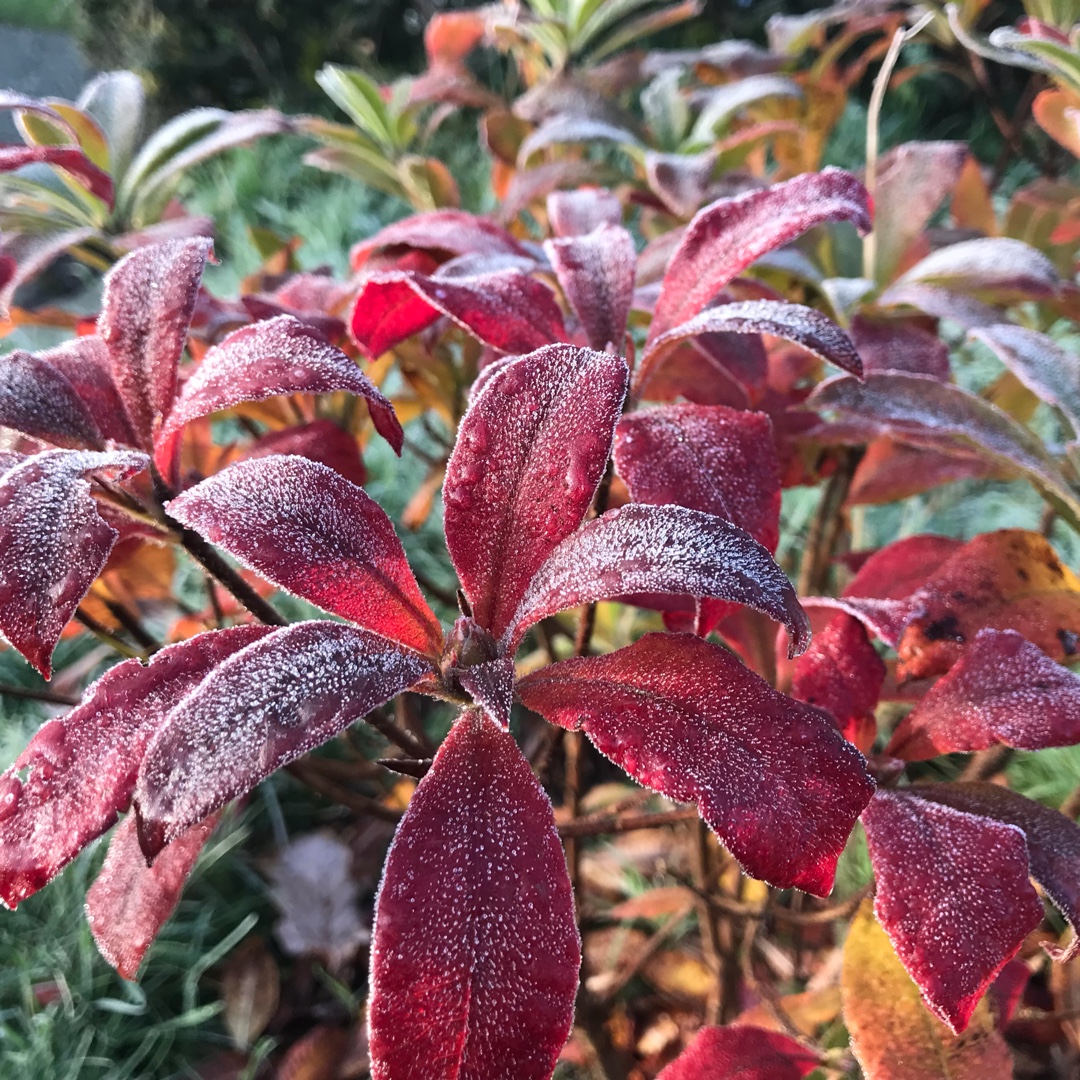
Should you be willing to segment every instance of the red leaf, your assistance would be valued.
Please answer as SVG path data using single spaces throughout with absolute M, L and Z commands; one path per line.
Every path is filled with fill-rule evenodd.
M 545 241 L 544 246 L 568 302 L 584 328 L 590 345 L 601 350 L 611 345 L 616 353 L 623 353 L 627 322 L 634 288 L 636 256 L 632 235 L 619 225 L 601 225 L 588 234 Z
M 814 226 L 830 221 L 851 220 L 861 231 L 869 230 L 868 194 L 858 179 L 840 169 L 828 168 L 819 173 L 806 174 L 768 188 L 730 199 L 721 199 L 700 211 L 692 220 L 667 268 L 648 338 L 649 343 L 696 315 L 719 291 L 759 257 L 788 242 Z
M 1080 744 L 1080 677 L 1050 659 L 1043 651 L 1014 631 L 981 629 L 955 665 L 937 681 L 897 727 L 885 753 L 910 761 L 925 760 L 945 753 L 978 751 L 1000 744 L 1028 750 Z
M 375 427 L 400 455 L 404 435 L 391 404 L 347 356 L 314 329 L 289 316 L 280 317 L 237 330 L 207 352 L 196 372 L 188 379 L 156 442 L 156 460 L 163 470 L 169 465 L 180 430 L 190 421 L 247 401 L 260 401 L 280 395 L 345 391 L 365 398 Z
M 143 448 L 152 447 L 157 424 L 170 411 L 177 388 L 177 365 L 184 346 L 198 294 L 201 277 L 212 248 L 212 240 L 201 238 L 165 242 L 140 248 L 120 260 L 107 275 L 98 330 L 108 349 L 113 377 L 128 416 Z
M 963 480 L 1012 479 L 1015 473 L 982 457 L 932 451 L 898 443 L 886 436 L 870 441 L 856 469 L 846 501 L 847 506 L 889 503 L 937 489 L 947 484 Z
M 318 419 L 313 422 L 269 433 L 252 442 L 243 455 L 244 460 L 259 459 L 276 455 L 297 455 L 328 466 L 352 483 L 361 486 L 366 483 L 367 474 L 355 436 L 328 419 Z
M 862 624 L 849 614 L 842 613 L 833 619 L 822 633 L 816 634 L 808 649 L 795 663 L 791 692 L 793 698 L 825 709 L 834 716 L 843 735 L 865 753 L 870 752 L 877 730 L 874 713 L 886 675 L 886 666 L 873 647 Z
M 823 314 L 802 305 L 763 300 L 727 303 L 705 309 L 687 321 L 659 336 L 650 335 L 650 342 L 643 355 L 634 380 L 635 393 L 641 395 L 657 367 L 674 346 L 690 338 L 709 333 L 767 334 L 789 340 L 830 362 L 858 376 L 862 376 L 862 363 L 848 335 Z
M 700 814 L 748 873 L 781 888 L 794 886 L 821 896 L 831 891 L 837 860 L 856 819 L 875 789 L 861 755 L 839 735 L 827 714 L 782 695 L 723 648 L 688 634 L 648 634 L 632 645 L 605 656 L 560 661 L 518 681 L 518 693 L 524 705 L 567 730 L 583 730 L 599 750 L 644 785 L 678 802 L 697 802 Z
M 412 798 L 388 857 L 377 903 L 371 968 L 370 1037 L 372 1080 L 548 1080 L 570 1030 L 581 955 L 571 889 L 550 803 L 512 738 L 476 710 L 468 710 L 454 725 Z
M 563 339 L 565 334 L 561 312 L 551 289 L 522 271 L 512 269 L 461 277 L 428 276 L 409 271 L 374 275 L 363 282 L 353 310 L 350 329 L 354 339 L 367 356 L 376 358 L 444 315 L 484 343 L 505 353 L 520 354 Z
M 806 649 L 810 640 L 810 625 L 789 582 L 767 550 L 744 531 L 718 517 L 675 505 L 657 506 L 631 503 L 592 520 L 561 543 L 534 575 L 503 637 L 510 653 L 528 627 L 548 616 L 577 605 L 641 593 L 683 595 L 726 600 L 756 609 L 788 627 L 793 657 Z
M 25 435 L 68 448 L 102 448 L 101 436 L 93 418 L 68 379 L 43 356 L 36 356 L 21 350 L 15 350 L 0 357 L 0 425 Z
M 787 1080 L 801 1080 L 820 1067 L 821 1062 L 818 1056 L 794 1040 L 782 1034 L 750 1026 L 737 1025 L 728 1027 L 706 1027 L 701 1029 L 683 1053 L 659 1073 L 657 1080 Z
M 867 372 L 898 371 L 927 375 L 942 381 L 948 381 L 950 374 L 949 348 L 935 335 L 916 325 L 898 320 L 875 322 L 862 316 L 856 316 L 851 323 L 851 337 Z
M 62 718 L 46 722 L 0 782 L 0 899 L 12 908 L 45 885 L 92 840 L 107 830 L 128 806 L 146 743 L 154 735 L 167 711 L 226 657 L 272 631 L 269 627 L 246 626 L 202 634 L 157 652 L 147 667 L 132 659 L 116 665 L 85 691 L 82 702 Z M 28 775 L 21 782 L 17 774 L 28 769 Z
M 898 540 L 871 554 L 844 591 L 844 597 L 851 597 L 900 600 L 906 598 L 918 590 L 963 544 L 961 540 L 932 534 L 923 534 Z
M 1028 851 L 1021 829 L 918 798 L 914 792 L 879 791 L 862 815 L 876 881 L 875 914 L 932 1011 L 957 1034 L 965 1028 L 980 998 L 1003 967 L 1018 951 L 1026 935 L 1042 922 L 1043 907 L 1029 882 Z
M 89 412 L 101 436 L 122 445 L 136 445 L 137 438 L 129 422 L 110 370 L 109 352 L 103 340 L 95 334 L 75 338 L 56 348 L 38 354 L 40 359 L 48 362 L 65 376 Z
M 54 450 L 37 454 L 14 466 L 0 477 L 0 632 L 46 679 L 50 677 L 52 652 L 68 620 L 104 566 L 118 533 L 102 519 L 85 476 L 102 472 L 122 479 L 146 468 L 146 457 L 140 453 Z
M 924 613 L 926 607 L 915 598 L 902 600 L 882 599 L 866 599 L 855 597 L 839 597 L 820 596 L 802 598 L 801 603 L 808 612 L 821 608 L 848 614 L 863 624 L 869 632 L 891 647 L 895 647 L 910 623 Z
M 229 658 L 212 672 L 167 715 L 147 749 L 140 769 L 134 800 L 143 850 L 151 858 L 186 830 L 234 798 L 245 793 L 272 772 L 333 737 L 361 717 L 434 670 L 428 660 L 377 635 L 340 623 L 311 621 L 280 628 Z
M 387 515 L 364 491 L 324 465 L 297 456 L 273 456 L 238 463 L 193 487 L 166 505 L 170 516 L 196 531 L 275 584 L 331 612 L 419 652 L 438 656 L 443 642 L 439 622 L 421 594 L 401 544 Z
M 114 203 L 114 189 L 112 178 L 92 162 L 78 146 L 47 145 L 29 146 L 6 145 L 0 147 L 0 172 L 12 171 L 27 165 L 41 163 L 55 166 L 73 177 L 93 195 L 102 200 L 112 210 Z
M 488 379 L 459 426 L 457 442 L 448 464 L 444 492 L 446 540 L 451 557 L 476 620 L 497 638 L 504 633 L 533 575 L 558 544 L 578 527 L 588 510 L 608 460 L 628 378 L 625 362 L 618 357 L 566 345 L 540 350 L 506 365 Z
M 614 192 L 603 188 L 585 187 L 570 191 L 555 191 L 548 194 L 547 209 L 552 231 L 557 238 L 583 236 L 604 225 L 618 226 L 622 225 L 622 206 Z
M 174 911 L 183 888 L 202 850 L 216 826 L 216 815 L 192 827 L 167 846 L 149 868 L 139 845 L 135 814 L 128 814 L 112 837 L 102 869 L 87 893 L 85 910 L 90 928 L 100 952 L 124 979 L 133 980 L 148 949 Z

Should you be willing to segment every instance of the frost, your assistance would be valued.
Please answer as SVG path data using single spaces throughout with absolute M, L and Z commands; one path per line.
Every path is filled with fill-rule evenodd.
M 42 356 L 33 355 L 21 350 L 15 350 L 0 357 L 0 426 L 66 448 L 102 448 L 101 437 L 94 419 L 68 379 Z
M 583 236 L 604 225 L 621 226 L 623 214 L 622 206 L 617 195 L 606 188 L 585 187 L 570 191 L 552 191 L 545 200 L 552 233 L 559 238 Z

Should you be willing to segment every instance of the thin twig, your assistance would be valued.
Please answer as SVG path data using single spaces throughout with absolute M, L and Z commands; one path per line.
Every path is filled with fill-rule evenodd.
M 144 653 L 128 644 L 92 616 L 86 613 L 83 609 L 79 608 L 74 615 L 75 619 L 101 641 L 119 653 L 127 658 L 145 660 L 146 657 Z
M 39 701 L 57 705 L 72 706 L 77 705 L 81 699 L 49 691 L 26 688 L 4 684 L 0 684 L 0 696 L 5 696 L 29 700 Z
M 863 448 L 846 448 L 840 452 L 835 470 L 826 483 L 810 528 L 800 567 L 798 590 L 800 596 L 818 595 L 826 590 L 829 570 L 842 529 L 841 511 L 848 494 L 855 471 L 864 453 Z
M 973 754 L 959 778 L 962 781 L 986 781 L 1003 771 L 1013 754 L 1013 748 L 1005 746 L 997 745 Z
M 403 812 L 386 806 L 373 799 L 355 792 L 321 775 L 311 767 L 309 762 L 297 761 L 285 766 L 286 771 L 312 790 L 328 799 L 357 813 L 396 823 L 402 818 Z
M 365 722 L 378 731 L 388 740 L 392 742 L 405 752 L 410 758 L 423 759 L 429 756 L 429 749 L 411 733 L 400 728 L 387 716 L 378 709 L 365 716 Z
M 663 827 L 680 822 L 695 820 L 698 816 L 697 810 L 691 807 L 668 811 L 633 814 L 604 812 L 566 822 L 559 826 L 559 834 L 563 839 L 614 834 Z
M 161 642 L 146 630 L 140 619 L 135 615 L 123 604 L 117 601 L 106 599 L 103 602 L 110 612 L 137 643 L 150 653 L 158 651 L 163 647 Z
M 720 1022 L 726 999 L 724 951 L 715 910 L 710 902 L 713 878 L 707 829 L 700 819 L 692 827 L 692 862 L 695 890 L 698 896 L 698 923 L 706 963 L 712 977 L 712 984 L 706 1000 L 705 1024 L 714 1025 Z

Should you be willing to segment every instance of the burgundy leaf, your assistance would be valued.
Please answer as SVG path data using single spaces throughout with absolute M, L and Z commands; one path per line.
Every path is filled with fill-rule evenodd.
M 821 1061 L 817 1055 L 786 1035 L 752 1026 L 736 1025 L 727 1027 L 706 1027 L 701 1029 L 680 1056 L 658 1074 L 657 1080 L 774 1080 L 801 1080 L 820 1067 Z
M 524 168 L 531 156 L 539 150 L 558 145 L 582 143 L 592 144 L 601 141 L 630 146 L 639 145 L 639 140 L 633 132 L 600 119 L 565 113 L 548 117 L 528 135 L 519 148 L 517 162 L 520 169 Z
M 1060 291 L 1061 280 L 1051 260 L 1037 249 L 1019 240 L 1001 237 L 968 240 L 939 249 L 928 255 L 903 275 L 897 283 L 898 287 L 916 284 L 932 285 L 959 293 L 975 292 L 1003 299 L 1052 297 Z
M 368 357 L 375 358 L 445 315 L 482 342 L 500 351 L 512 354 L 524 353 L 566 337 L 561 312 L 551 289 L 522 271 L 512 269 L 458 278 L 428 276 L 410 271 L 374 275 L 363 282 L 353 310 L 350 327 L 353 338 Z
M 143 448 L 152 448 L 157 424 L 171 409 L 176 390 L 178 362 L 186 341 L 204 267 L 212 249 L 212 240 L 200 238 L 167 242 L 138 249 L 118 262 L 107 276 L 98 330 L 108 349 L 114 379 L 129 419 Z
M 298 456 L 274 456 L 240 462 L 193 487 L 166 505 L 171 516 L 216 544 L 277 585 L 333 613 L 417 651 L 438 656 L 443 642 L 439 621 L 422 596 L 394 528 L 384 511 L 362 490 L 325 465 Z
M 854 474 L 846 502 L 848 506 L 891 503 L 937 489 L 947 484 L 965 480 L 1013 479 L 1014 472 L 982 457 L 950 451 L 946 453 L 908 446 L 883 436 L 869 442 Z
M 829 167 L 819 173 L 806 174 L 768 188 L 730 199 L 721 199 L 700 211 L 692 220 L 668 266 L 648 338 L 650 344 L 666 332 L 695 316 L 719 291 L 759 257 L 788 242 L 814 226 L 830 221 L 851 220 L 861 231 L 869 230 L 868 195 L 861 183 L 849 173 Z
M 391 403 L 341 350 L 329 343 L 321 333 L 290 316 L 284 316 L 236 330 L 207 352 L 196 372 L 188 379 L 157 440 L 156 459 L 163 469 L 170 461 L 181 429 L 190 421 L 239 404 L 287 394 L 346 391 L 366 399 L 374 426 L 399 455 L 404 436 Z
M 100 517 L 86 474 L 104 473 L 121 479 L 145 469 L 148 460 L 141 453 L 54 450 L 32 456 L 0 476 L 0 632 L 46 679 L 51 675 L 51 655 L 67 622 L 103 567 L 119 534 Z
M 598 350 L 613 345 L 613 351 L 622 354 L 634 285 L 636 255 L 632 235 L 620 225 L 604 225 L 585 235 L 545 241 L 544 246 L 568 302 L 584 328 L 590 345 Z
M 635 392 L 640 395 L 657 367 L 673 347 L 686 340 L 703 334 L 718 333 L 768 334 L 791 341 L 849 372 L 862 377 L 862 363 L 848 335 L 827 317 L 802 305 L 758 300 L 718 305 L 702 311 L 686 322 L 659 336 L 652 335 L 635 374 Z
M 879 791 L 862 815 L 876 881 L 875 914 L 932 1011 L 956 1033 L 963 1030 L 990 983 L 1018 951 L 1026 935 L 1042 922 L 1043 907 L 1029 881 L 1028 853 L 1024 833 L 1019 828 L 918 798 L 914 792 Z
M 134 800 L 143 850 L 151 858 L 186 830 L 234 798 L 245 793 L 272 772 L 333 737 L 361 717 L 433 671 L 432 662 L 377 635 L 340 623 L 311 621 L 280 628 L 226 660 L 168 714 L 148 747 L 140 769 Z
M 102 448 L 101 436 L 92 416 L 65 375 L 43 357 L 17 349 L 0 357 L 0 426 L 67 448 Z
M 581 958 L 569 878 L 550 803 L 513 739 L 476 710 L 467 710 L 455 724 L 413 796 L 389 854 L 377 902 L 371 965 L 370 1040 L 373 1080 L 548 1080 L 570 1030 Z
M 839 733 L 826 713 L 783 696 L 723 648 L 689 635 L 648 634 L 632 645 L 605 656 L 568 659 L 541 669 L 518 682 L 518 693 L 524 705 L 567 730 L 583 730 L 599 750 L 643 784 L 678 802 L 697 802 L 700 814 L 748 873 L 781 888 L 797 887 L 823 897 L 831 891 L 837 860 L 857 817 L 875 790 L 862 757 Z
M 767 550 L 743 530 L 716 516 L 674 505 L 656 506 L 629 504 L 594 519 L 562 542 L 536 572 L 503 636 L 510 652 L 526 629 L 541 619 L 570 607 L 639 593 L 685 595 L 725 600 L 751 607 L 788 627 L 793 657 L 807 649 L 811 628 L 790 584 Z
M 312 422 L 268 433 L 253 441 L 243 455 L 245 460 L 257 459 L 275 455 L 297 455 L 328 466 L 352 483 L 361 486 L 366 483 L 367 474 L 355 436 L 328 419 L 318 419 Z
M 107 204 L 111 210 L 114 203 L 114 189 L 112 178 L 92 162 L 78 146 L 49 145 L 31 146 L 1 145 L 0 150 L 0 172 L 12 171 L 27 165 L 43 163 L 54 166 L 70 174 L 93 195 Z
M 45 723 L 0 782 L 0 900 L 12 908 L 45 885 L 92 840 L 106 831 L 128 807 L 146 744 L 170 708 L 226 657 L 272 631 L 269 627 L 245 626 L 200 635 L 157 652 L 147 667 L 132 659 L 116 665 L 85 691 L 82 702 L 62 718 Z M 29 770 L 23 781 L 17 774 Z
M 498 638 L 505 631 L 533 575 L 558 544 L 578 527 L 588 510 L 610 455 L 614 428 L 622 406 L 628 375 L 625 362 L 619 357 L 564 345 L 543 349 L 508 364 L 490 378 L 460 423 L 456 445 L 448 464 L 444 488 L 445 530 L 449 552 L 476 620 Z
M 240 301 L 254 322 L 266 321 L 281 315 L 290 315 L 316 330 L 333 343 L 339 341 L 345 336 L 347 329 L 343 319 L 315 310 L 306 310 L 294 307 L 282 302 L 273 296 L 262 294 L 248 294 L 240 297 Z
M 489 717 L 505 730 L 509 729 L 515 682 L 515 667 L 512 656 L 502 656 L 479 664 L 453 669 L 452 674 L 477 704 L 481 705 Z
M 148 949 L 174 911 L 185 883 L 216 824 L 216 815 L 190 828 L 165 848 L 150 868 L 139 845 L 135 814 L 129 814 L 113 834 L 102 869 L 87 893 L 85 909 L 89 925 L 99 951 L 124 979 L 133 980 Z
M 1073 928 L 1073 939 L 1065 949 L 1044 942 L 1043 947 L 1055 961 L 1068 962 L 1080 952 L 1080 938 L 1076 935 L 1080 924 L 1080 827 L 1065 815 L 997 784 L 976 782 L 959 782 L 950 784 L 926 784 L 915 789 L 920 797 L 972 814 L 984 816 L 1022 829 L 1026 837 L 1031 874 Z
M 978 751 L 1000 744 L 1027 750 L 1080 744 L 1080 677 L 1048 657 L 1043 651 L 1013 630 L 982 629 L 964 651 L 957 663 L 931 687 L 924 697 L 896 728 L 886 752 L 909 761 L 925 760 L 945 753 Z
M 585 235 L 604 225 L 619 226 L 622 222 L 622 206 L 617 196 L 612 191 L 602 188 L 586 187 L 571 191 L 555 191 L 547 196 L 547 209 L 552 231 L 556 237 L 565 238 Z
M 900 371 L 931 376 L 942 381 L 948 381 L 950 374 L 949 349 L 940 338 L 916 325 L 899 320 L 876 322 L 862 316 L 856 316 L 851 323 L 851 337 L 867 372 Z

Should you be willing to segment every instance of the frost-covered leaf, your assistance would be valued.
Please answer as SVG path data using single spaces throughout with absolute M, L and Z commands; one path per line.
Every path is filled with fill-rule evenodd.
M 505 640 L 512 649 L 527 628 L 547 616 L 577 605 L 640 593 L 703 597 L 726 600 L 753 608 L 788 627 L 793 655 L 803 652 L 809 643 L 811 628 L 785 575 L 764 547 L 736 525 L 712 515 L 674 505 L 658 506 L 630 504 L 603 514 L 565 539 L 535 573 L 506 631 Z
M 327 341 L 321 333 L 290 316 L 283 316 L 236 330 L 206 354 L 197 370 L 187 381 L 157 440 L 156 459 L 163 469 L 169 465 L 180 430 L 190 421 L 238 404 L 288 394 L 346 391 L 365 398 L 375 427 L 399 454 L 404 436 L 392 405 L 348 356 Z
M 1051 260 L 1036 248 L 1019 240 L 1003 237 L 990 237 L 965 241 L 936 250 L 907 271 L 895 285 L 900 288 L 910 285 L 929 285 L 960 293 L 973 293 L 1006 299 L 1023 297 L 1044 298 L 1056 295 L 1061 287 L 1061 280 Z
M 415 650 L 438 656 L 442 638 L 439 622 L 423 598 L 389 517 L 364 491 L 324 465 L 296 456 L 275 456 L 239 462 L 190 489 L 167 504 L 168 513 L 274 583 L 324 609 Z
M 802 1080 L 820 1066 L 819 1056 L 788 1036 L 761 1028 L 741 1025 L 702 1028 L 679 1057 L 659 1073 L 656 1080 L 715 1080 L 722 1077 L 743 1080 Z
M 585 235 L 604 225 L 619 226 L 622 222 L 622 206 L 615 192 L 602 188 L 586 187 L 571 191 L 555 191 L 548 195 L 546 204 L 552 231 L 557 238 L 566 238 Z
M 548 1080 L 571 1028 L 580 954 L 571 887 L 549 800 L 510 735 L 475 710 L 468 710 L 455 724 L 413 796 L 391 848 L 377 902 L 372 961 L 370 1040 L 373 1080 L 491 1080 L 512 1075 L 517 1080 Z
M 669 210 L 681 218 L 688 219 L 699 210 L 707 197 L 718 158 L 717 151 L 712 150 L 698 154 L 660 153 L 651 150 L 646 153 L 644 162 L 647 180 L 651 189 Z
M 59 145 L 22 146 L 5 145 L 0 147 L 0 173 L 11 171 L 33 164 L 45 164 L 53 166 L 69 174 L 88 191 L 102 201 L 111 209 L 113 205 L 114 193 L 112 178 L 93 163 L 79 147 Z
M 639 140 L 633 132 L 600 119 L 567 113 L 553 116 L 543 121 L 522 143 L 518 153 L 518 164 L 521 169 L 527 164 L 531 156 L 539 150 L 558 145 L 585 143 L 591 144 L 597 141 L 611 142 L 623 146 L 639 146 Z
M 882 322 L 873 321 L 863 316 L 857 316 L 852 320 L 851 337 L 867 372 L 900 371 L 931 376 L 942 381 L 948 381 L 950 374 L 949 349 L 938 336 L 913 323 L 897 320 Z
M 268 627 L 246 626 L 203 634 L 159 651 L 147 667 L 132 659 L 116 665 L 86 690 L 82 702 L 62 718 L 48 721 L 37 733 L 9 771 L 0 778 L 0 900 L 12 908 L 49 882 L 87 843 L 107 830 L 129 803 L 144 748 L 171 706 L 228 656 L 270 632 Z M 25 780 L 17 775 L 27 769 Z
M 720 200 L 701 210 L 689 224 L 664 276 L 654 318 L 649 333 L 649 343 L 696 315 L 719 291 L 759 257 L 788 242 L 815 225 L 838 220 L 850 221 L 863 231 L 870 227 L 867 190 L 849 173 L 829 167 L 819 173 L 808 174 L 736 198 Z
M 627 321 L 634 289 L 636 254 L 632 235 L 625 228 L 605 224 L 587 234 L 546 241 L 544 246 L 568 302 L 584 328 L 590 345 L 601 350 L 611 345 L 616 353 L 623 353 Z
M 333 737 L 355 721 L 433 671 L 432 662 L 377 635 L 340 623 L 311 621 L 280 628 L 227 659 L 174 707 L 161 723 L 142 760 L 134 797 L 143 849 L 151 858 L 192 825 L 240 794 L 244 794 L 272 772 Z
M 19 463 L 0 477 L 0 632 L 47 679 L 51 672 L 51 654 L 66 624 L 104 565 L 118 534 L 100 515 L 86 475 L 103 474 L 122 479 L 146 468 L 147 458 L 141 453 L 54 450 L 37 454 Z
M 470 695 L 477 704 L 481 705 L 491 719 L 498 723 L 505 730 L 509 729 L 515 682 L 515 668 L 512 656 L 502 656 L 479 664 L 454 669 L 451 674 Z
M 149 449 L 153 444 L 157 423 L 169 413 L 177 389 L 177 365 L 186 341 L 204 267 L 212 249 L 212 242 L 204 238 L 170 241 L 137 249 L 118 262 L 106 277 L 98 332 L 108 348 L 112 375 L 130 421 L 143 448 Z
M 523 704 L 568 730 L 583 730 L 599 749 L 640 782 L 678 802 L 697 802 L 700 814 L 749 874 L 782 888 L 795 886 L 820 896 L 830 893 L 837 860 L 857 817 L 875 789 L 861 755 L 843 739 L 826 714 L 778 693 L 723 648 L 689 635 L 648 634 L 632 645 L 607 655 L 560 661 L 520 680 L 517 688 Z
M 488 380 L 459 426 L 456 445 L 448 465 L 443 498 L 447 546 L 476 620 L 498 638 L 506 630 L 530 580 L 555 547 L 578 527 L 587 512 L 606 467 L 628 380 L 626 363 L 619 357 L 570 346 L 558 346 L 538 351 L 506 365 Z
M 927 450 L 895 442 L 886 436 L 870 442 L 855 471 L 846 502 L 848 506 L 889 503 L 934 490 L 948 484 L 964 480 L 1006 480 L 1015 478 L 1016 473 L 980 456 Z
M 15 350 L 0 357 L 0 426 L 62 447 L 102 449 L 101 436 L 91 414 L 66 376 L 43 357 L 19 350 Z
M 963 1031 L 988 986 L 1043 917 L 1043 907 L 1030 883 L 1027 844 L 1020 828 L 919 798 L 915 788 L 904 791 L 879 791 L 861 816 L 876 880 L 875 914 L 932 1011 L 955 1032 Z
M 134 814 L 129 814 L 112 836 L 105 861 L 86 898 L 87 919 L 99 951 L 124 979 L 133 980 L 148 949 L 175 909 L 184 885 L 216 824 L 216 815 L 191 827 L 166 847 L 150 868 L 140 847 Z
M 351 315 L 350 330 L 355 341 L 369 357 L 375 358 L 445 316 L 487 345 L 509 354 L 525 353 L 565 338 L 561 311 L 551 289 L 521 270 L 512 269 L 461 277 L 428 276 L 411 271 L 395 272 L 374 275 L 363 282 Z
M 1000 311 L 989 304 L 961 293 L 935 285 L 916 283 L 906 283 L 892 286 L 879 296 L 878 303 L 881 307 L 908 305 L 936 318 L 950 319 L 967 328 L 1000 324 L 1002 317 Z
M 847 334 L 828 318 L 815 310 L 802 305 L 763 300 L 724 304 L 705 309 L 686 322 L 651 340 L 635 373 L 634 384 L 636 393 L 640 395 L 648 384 L 650 378 L 672 349 L 688 339 L 715 333 L 767 334 L 788 340 L 857 376 L 861 376 L 863 369 L 859 355 Z

